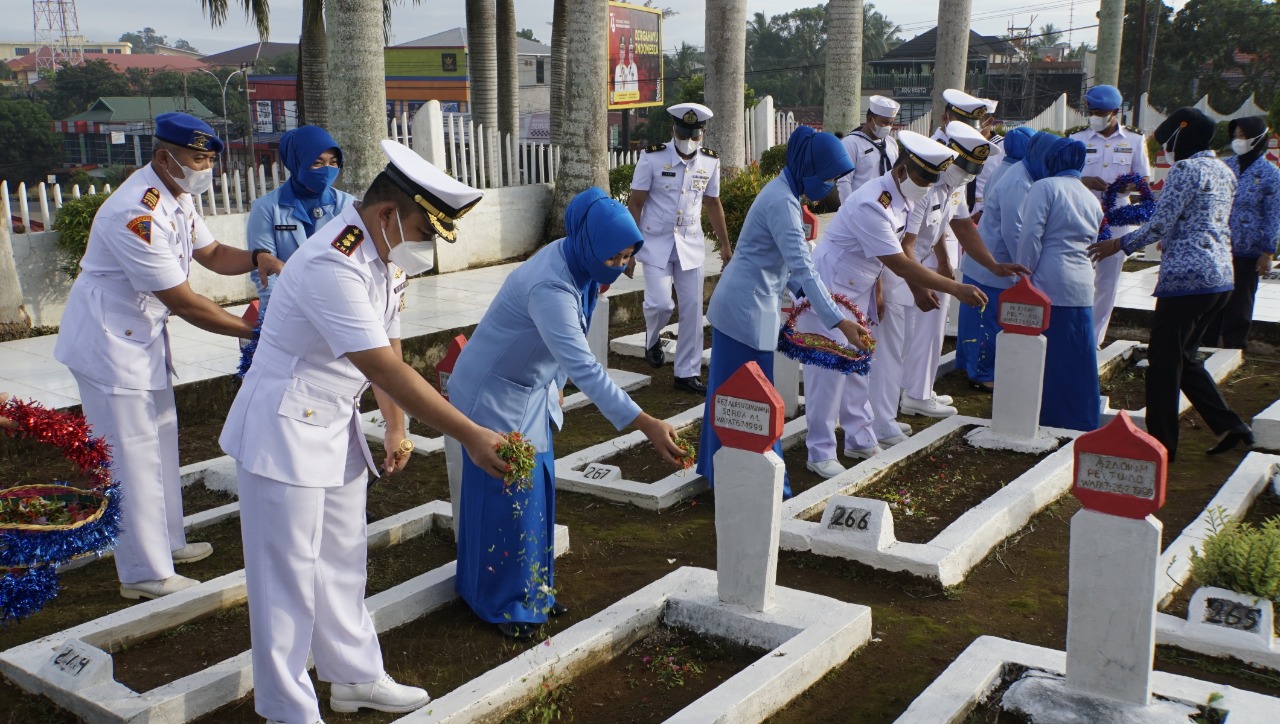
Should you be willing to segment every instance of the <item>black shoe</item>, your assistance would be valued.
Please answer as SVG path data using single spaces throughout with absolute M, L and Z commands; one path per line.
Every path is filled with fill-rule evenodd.
M 662 339 L 656 343 L 645 351 L 645 360 L 654 368 L 661 368 L 665 362 L 665 354 L 662 346 L 663 344 Z
M 548 614 L 552 617 L 559 617 L 569 613 L 569 608 L 557 601 L 551 607 L 548 611 Z
M 533 624 L 518 622 L 506 622 L 497 624 L 498 629 L 503 635 L 516 640 L 525 640 L 533 637 L 536 628 Z
M 989 394 L 993 393 L 994 386 L 969 379 L 968 382 L 969 387 L 974 390 Z
M 1255 439 L 1254 434 L 1248 425 L 1242 423 L 1226 433 L 1215 446 L 1206 451 L 1208 455 L 1218 455 L 1229 451 L 1233 449 L 1239 444 L 1243 442 L 1248 446 L 1253 446 Z
M 700 395 L 706 395 L 707 389 L 698 377 L 674 377 L 673 388 L 689 392 Z

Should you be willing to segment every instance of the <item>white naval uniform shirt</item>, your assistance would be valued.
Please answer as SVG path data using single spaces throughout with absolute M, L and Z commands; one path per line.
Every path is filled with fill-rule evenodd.
M 704 263 L 705 244 L 701 221 L 703 196 L 719 197 L 720 163 L 713 151 L 702 149 L 687 161 L 679 155 L 673 142 L 649 147 L 639 158 L 630 188 L 648 193 L 640 218 L 640 228 L 645 242 L 636 256 L 638 261 L 647 265 L 664 266 L 672 259 L 674 250 L 682 270 L 696 269 Z
M 1071 139 L 1080 141 L 1086 145 L 1086 158 L 1082 176 L 1095 176 L 1110 184 L 1123 175 L 1133 173 L 1145 178 L 1150 176 L 1150 166 L 1147 155 L 1145 140 L 1141 134 L 1119 126 L 1111 136 L 1105 136 L 1088 128 L 1071 135 Z M 1116 206 L 1124 206 L 1130 203 L 1128 195 L 1118 195 Z M 1093 191 L 1094 196 L 1101 200 L 1102 192 Z
M 936 249 L 950 229 L 950 222 L 955 219 L 967 219 L 971 216 L 966 197 L 966 187 L 953 188 L 942 181 L 932 186 L 921 202 L 915 205 L 908 219 L 906 232 L 917 235 L 912 248 L 915 260 L 936 269 L 936 261 L 928 263 L 934 256 Z M 910 305 L 914 303 L 914 298 L 906 282 L 889 270 L 885 270 L 882 280 L 883 290 L 886 300 L 897 304 Z M 958 268 L 959 259 L 951 258 L 952 268 Z
M 149 163 L 131 174 L 104 203 L 95 216 L 80 273 L 70 293 L 53 356 L 75 372 L 102 384 L 129 389 L 158 390 L 169 387 L 172 364 L 166 339 L 169 310 L 152 292 L 170 289 L 188 280 L 192 251 L 206 247 L 215 241 L 187 193 L 174 198 Z
M 902 252 L 901 242 L 912 206 L 901 194 L 891 174 L 885 174 L 863 185 L 840 209 L 825 232 L 815 253 L 815 264 L 825 282 L 861 292 L 869 288 L 885 268 L 879 258 Z
M 989 143 L 991 147 L 988 157 L 985 161 L 981 172 L 973 182 L 974 196 L 971 211 L 974 215 L 984 209 L 984 197 L 985 189 L 991 176 L 999 166 L 1003 164 L 1003 158 L 1005 154 L 1003 147 L 1004 136 L 993 133 Z
M 854 166 L 854 171 L 837 179 L 837 188 L 840 200 L 843 204 L 851 194 L 869 181 L 879 177 L 890 170 L 898 158 L 899 150 L 897 141 L 891 137 L 881 140 L 873 139 L 859 129 L 843 136 L 842 143 Z
M 309 487 L 336 487 L 346 482 L 342 475 L 351 446 L 356 445 L 370 466 L 374 466 L 358 422 L 358 400 L 368 381 L 345 354 L 384 347 L 400 336 L 400 301 L 408 278 L 401 269 L 380 259 L 374 242 L 355 208 L 349 207 L 322 228 L 291 257 L 278 282 L 251 367 L 229 413 L 220 440 L 221 448 L 251 473 L 294 485 Z

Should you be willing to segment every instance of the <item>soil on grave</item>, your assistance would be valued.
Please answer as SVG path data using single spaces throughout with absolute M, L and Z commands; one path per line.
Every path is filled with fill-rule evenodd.
M 504 724 L 521 724 L 547 721 L 548 716 L 578 724 L 642 724 L 662 722 L 761 658 L 767 651 L 723 639 L 661 625 L 620 655 L 567 682 L 559 682 L 553 678 L 543 682 L 542 694 L 535 701 L 504 720 Z
M 974 448 L 963 437 L 974 426 L 965 426 L 928 453 L 915 458 L 853 494 L 857 496 L 882 500 L 888 503 L 893 515 L 894 535 L 900 542 L 928 543 L 962 515 L 985 500 L 1029 470 L 1048 455 Z M 822 511 L 805 518 L 816 522 L 822 518 Z
M 682 472 L 681 468 L 674 467 L 660 458 L 649 443 L 646 441 L 599 461 L 600 464 L 617 466 L 621 470 L 623 480 L 640 483 L 655 483 L 673 474 Z M 700 440 L 702 424 L 700 419 L 677 430 L 684 440 L 690 441 L 696 446 Z M 697 474 L 691 466 L 683 472 L 691 477 Z
M 891 722 L 978 635 L 992 635 L 1059 649 L 1065 644 L 1068 522 L 1079 506 L 1066 495 L 993 552 L 971 574 L 963 586 L 945 591 L 920 579 L 805 553 L 782 553 L 777 583 L 873 608 L 873 641 L 769 721 L 790 724 L 830 721 L 831 712 L 845 710 L 849 691 L 858 691 L 859 722 Z M 556 563 L 558 597 L 572 610 L 546 627 L 546 633 L 560 632 L 684 564 L 715 568 L 714 495 L 707 493 L 658 514 L 581 495 L 560 494 L 557 501 L 558 522 L 572 529 L 572 551 Z M 477 621 L 464 604 L 456 604 L 381 636 L 388 670 L 400 680 L 424 686 L 437 698 L 537 643 L 514 645 L 489 625 Z M 1199 452 L 1213 444 L 1213 436 L 1193 412 L 1182 420 L 1182 453 L 1170 470 L 1166 507 L 1160 511 L 1167 543 L 1200 513 L 1245 454 L 1242 449 L 1211 458 Z M 38 615 L 0 630 L 1 650 L 122 609 L 129 604 L 118 597 L 113 564 L 103 561 L 63 574 L 63 593 Z M 447 485 L 442 456 L 416 457 L 406 472 L 375 485 L 369 504 L 379 517 L 446 496 Z M 1277 399 L 1280 359 L 1252 358 L 1222 389 L 1229 401 L 1246 420 Z M 698 403 L 702 398 L 671 389 L 671 365 L 652 371 L 643 361 L 613 356 L 611 366 L 655 375 L 653 384 L 635 394 L 647 412 L 664 418 Z M 78 720 L 49 701 L 4 683 L 0 688 L 0 721 L 67 724 Z M 214 540 L 216 555 L 181 572 L 203 580 L 240 568 L 238 521 L 199 531 L 200 540 Z M 590 406 L 582 417 L 571 417 L 556 442 L 559 455 L 618 435 Z M 950 375 L 938 382 L 937 392 L 954 395 L 961 414 L 988 416 L 991 397 L 968 389 L 961 375 Z M 1248 688 L 1245 671 L 1229 662 L 1192 660 L 1190 675 Z M 250 697 L 203 718 L 208 724 L 259 722 Z M 396 716 L 369 712 L 344 717 L 325 710 L 326 722 L 383 724 Z M 799 444 L 799 466 L 789 453 L 786 459 L 793 486 L 805 478 L 803 443 Z M 636 701 L 624 695 L 610 699 L 620 707 L 634 707 Z M 917 432 L 936 420 L 909 417 Z M 1280 684 L 1252 687 L 1280 695 Z M 327 702 L 328 685 L 320 685 L 320 701 Z M 1175 667 L 1161 659 L 1158 669 Z

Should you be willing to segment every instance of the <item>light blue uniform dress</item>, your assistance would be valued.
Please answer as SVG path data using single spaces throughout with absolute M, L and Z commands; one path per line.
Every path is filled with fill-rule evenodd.
M 449 382 L 450 402 L 474 422 L 503 434 L 518 430 L 535 448 L 536 458 L 531 490 L 522 492 L 485 473 L 464 455 L 456 582 L 457 591 L 479 618 L 492 623 L 543 623 L 554 603 L 554 557 L 555 483 L 552 423 L 558 428 L 563 420 L 557 396 L 568 376 L 619 431 L 633 422 L 642 410 L 611 380 L 591 352 L 585 336 L 601 283 L 611 283 L 622 270 L 601 263 L 626 248 L 642 244 L 641 234 L 626 209 L 594 187 L 574 198 L 565 211 L 567 237 L 550 243 L 509 275 L 460 355 Z

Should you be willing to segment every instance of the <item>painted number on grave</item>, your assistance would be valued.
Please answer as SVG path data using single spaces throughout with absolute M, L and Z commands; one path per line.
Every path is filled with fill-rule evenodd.
M 1248 632 L 1256 631 L 1262 618 L 1261 608 L 1251 607 L 1232 600 L 1210 597 L 1205 600 L 1204 622 Z
M 767 403 L 759 402 L 720 395 L 715 398 L 715 422 L 716 426 L 757 435 L 766 435 L 770 433 L 769 425 L 771 409 Z
M 1151 461 L 1130 459 L 1093 453 L 1080 452 L 1078 456 L 1077 469 L 1077 485 L 1082 489 L 1153 500 L 1156 493 L 1156 464 Z
M 56 655 L 53 660 L 53 664 L 60 670 L 73 676 L 79 676 L 91 662 L 90 658 L 82 654 L 72 645 L 68 645 Z
M 869 526 L 871 511 L 859 508 L 852 508 L 842 505 L 836 505 L 831 520 L 828 524 L 827 529 L 853 531 L 866 531 Z
M 438 372 L 438 377 L 441 396 L 447 399 L 449 398 L 448 383 L 452 373 L 449 372 Z

